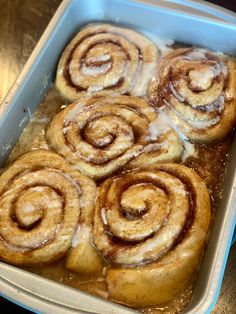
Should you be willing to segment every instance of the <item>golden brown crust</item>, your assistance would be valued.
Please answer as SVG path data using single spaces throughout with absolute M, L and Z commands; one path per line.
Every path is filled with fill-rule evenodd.
M 211 215 L 209 194 L 203 180 L 191 169 L 181 165 L 173 164 L 160 164 L 150 169 L 122 174 L 116 177 L 108 179 L 102 184 L 96 205 L 93 231 L 95 245 L 105 258 L 111 261 L 113 266 L 108 269 L 106 279 L 110 296 L 114 300 L 132 306 L 140 306 L 160 304 L 169 300 L 178 292 L 184 289 L 189 282 L 199 263 L 207 234 Z
M 69 100 L 78 100 L 53 118 L 46 131 L 47 148 L 56 151 L 59 155 L 48 151 L 38 150 L 22 156 L 0 177 L 0 259 L 15 265 L 26 266 L 51 263 L 65 255 L 64 266 L 71 271 L 88 274 L 103 273 L 103 279 L 107 288 L 106 297 L 117 302 L 134 307 L 157 305 L 168 302 L 188 286 L 197 272 L 206 241 L 211 214 L 209 195 L 205 183 L 193 170 L 182 165 L 162 162 L 185 160 L 183 150 L 187 151 L 187 157 L 194 154 L 192 143 L 209 143 L 221 140 L 233 129 L 236 119 L 235 80 L 235 63 L 228 57 L 202 49 L 188 48 L 174 50 L 160 60 L 156 79 L 151 82 L 149 88 L 149 98 L 152 104 L 135 96 L 146 97 L 147 87 L 159 57 L 158 49 L 145 37 L 131 30 L 104 24 L 88 26 L 78 33 L 65 50 L 58 66 L 55 85 L 63 97 Z M 95 183 L 85 175 L 97 180 L 109 179 L 100 184 L 98 197 Z M 119 176 L 117 171 L 123 171 Z
M 216 54 L 205 49 L 189 48 L 181 48 L 173 51 L 161 59 L 158 67 L 157 76 L 157 80 L 153 80 L 149 89 L 149 97 L 153 104 L 158 108 L 164 108 L 177 126 L 190 141 L 202 143 L 209 143 L 221 140 L 233 129 L 236 119 L 236 105 L 235 64 L 230 58 L 223 55 Z
M 71 102 L 79 98 L 93 94 L 101 96 L 105 96 L 113 93 L 117 95 L 122 94 L 128 94 L 139 96 L 145 96 L 146 94 L 148 83 L 154 72 L 159 55 L 157 48 L 152 42 L 142 35 L 132 30 L 114 26 L 107 24 L 91 25 L 81 30 L 69 44 L 63 53 L 59 62 L 55 84 L 57 88 L 63 96 Z
M 115 97 L 90 97 L 77 102 L 69 106 L 57 115 L 50 124 L 46 134 L 47 141 L 52 149 L 53 149 L 61 155 L 76 168 L 95 179 L 101 179 L 107 177 L 127 165 L 130 168 L 136 168 L 141 164 L 145 165 L 152 164 L 163 161 L 174 161 L 180 158 L 183 149 L 182 144 L 175 131 L 169 128 L 154 139 L 150 136 L 150 124 L 155 121 L 158 117 L 153 107 L 145 101 L 139 98 L 132 96 L 117 96 Z
M 16 265 L 28 265 L 48 263 L 54 262 L 64 255 L 70 247 L 76 228 L 80 223 L 87 224 L 91 223 L 93 212 L 93 203 L 91 202 L 96 196 L 96 185 L 92 180 L 74 170 L 65 162 L 63 158 L 56 154 L 48 151 L 40 150 L 35 150 L 24 155 L 16 161 L 4 172 L 0 178 L 0 259 Z

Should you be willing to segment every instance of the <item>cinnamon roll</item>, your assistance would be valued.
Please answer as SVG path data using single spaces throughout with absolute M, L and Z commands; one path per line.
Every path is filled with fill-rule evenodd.
M 162 161 L 178 160 L 182 153 L 183 148 L 180 139 L 174 130 L 170 128 L 164 128 L 158 125 L 157 115 L 153 107 L 145 101 L 139 98 L 132 96 L 118 96 L 114 97 L 95 97 L 87 98 L 70 105 L 56 116 L 51 122 L 46 133 L 46 136 L 49 146 L 61 155 L 77 169 L 95 179 L 102 179 L 114 173 L 125 166 L 133 168 Z M 155 132 L 152 130 L 155 125 Z
M 107 24 L 90 25 L 80 31 L 69 44 L 63 53 L 59 62 L 55 84 L 62 96 L 70 101 L 73 101 L 88 94 L 94 94 L 104 96 L 112 93 L 117 94 L 127 94 L 139 96 L 145 96 L 146 94 L 149 81 L 154 73 L 159 55 L 158 49 L 151 41 L 142 35 L 132 30 L 114 26 Z
M 231 131 L 235 124 L 236 118 L 235 79 L 236 75 L 235 68 L 235 62 L 231 59 L 221 54 L 217 54 L 204 49 L 190 48 L 185 48 L 176 50 L 163 57 L 159 64 L 156 79 L 151 82 L 149 89 L 149 95 L 152 102 L 157 108 L 164 108 L 177 126 L 190 141 L 202 143 L 209 143 L 221 140 Z
M 54 262 L 63 256 L 71 246 L 74 235 L 78 225 L 88 225 L 91 221 L 93 213 L 93 203 L 96 196 L 96 184 L 90 179 L 76 171 L 72 170 L 63 159 L 63 158 L 52 152 L 41 150 L 35 150 L 24 155 L 14 162 L 0 177 L 0 259 L 15 265 L 25 266 L 48 263 Z M 82 255 L 82 253 L 77 251 L 77 255 Z M 86 247 L 90 247 L 89 240 Z
M 179 164 L 169 163 L 162 163 L 150 169 L 125 173 L 115 177 L 107 179 L 101 186 L 95 210 L 93 233 L 94 237 L 94 242 L 98 250 L 111 264 L 107 271 L 106 278 L 110 298 L 121 303 L 132 306 L 138 306 L 155 305 L 166 302 L 172 298 L 189 284 L 199 264 L 208 231 L 211 214 L 210 203 L 210 198 L 204 181 L 191 169 Z

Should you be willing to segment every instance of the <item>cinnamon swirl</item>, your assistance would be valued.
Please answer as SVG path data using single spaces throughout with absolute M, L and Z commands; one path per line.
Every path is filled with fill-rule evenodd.
M 235 79 L 236 75 L 235 68 L 235 62 L 228 57 L 221 54 L 216 54 L 205 49 L 189 48 L 175 50 L 162 58 L 159 65 L 156 79 L 151 82 L 149 90 L 149 95 L 152 102 L 157 108 L 165 108 L 171 118 L 178 127 L 190 141 L 202 143 L 209 143 L 221 140 L 231 131 L 235 124 L 236 118 L 236 110 Z
M 85 225 L 89 223 L 92 217 L 93 202 L 96 195 L 96 184 L 90 179 L 76 171 L 72 170 L 63 159 L 63 158 L 52 152 L 41 150 L 35 150 L 24 155 L 12 164 L 0 177 L 0 259 L 16 265 L 29 265 L 49 263 L 56 261 L 64 255 L 70 247 L 78 224 Z M 87 247 L 91 246 L 87 240 Z M 78 251 L 76 255 L 82 255 Z
M 74 101 L 80 97 L 89 94 L 93 94 L 105 96 L 111 93 L 118 94 L 127 94 L 145 97 L 149 81 L 154 73 L 159 54 L 158 50 L 154 44 L 148 39 L 142 35 L 132 30 L 114 26 L 107 24 L 90 25 L 80 31 L 69 44 L 62 55 L 58 67 L 55 84 L 62 96 L 70 101 Z
M 191 169 L 179 164 L 169 163 L 158 165 L 151 169 L 126 173 L 108 179 L 102 184 L 96 205 L 93 231 L 95 244 L 100 253 L 111 262 L 111 267 L 107 271 L 106 278 L 110 299 L 132 306 L 154 305 L 167 302 L 188 285 L 199 264 L 208 231 L 211 214 L 209 195 L 204 181 Z
M 148 103 L 140 98 L 132 96 L 117 96 L 115 97 L 95 97 L 87 98 L 70 105 L 56 116 L 51 122 L 48 128 L 46 135 L 47 141 L 51 148 L 63 156 L 77 169 L 95 179 L 102 179 L 114 173 L 125 166 L 132 168 L 163 161 L 172 161 L 180 159 L 183 149 L 182 144 L 178 136 L 174 130 L 170 128 L 163 128 L 156 126 L 160 133 L 152 132 L 152 122 L 158 123 L 157 115 L 153 107 Z

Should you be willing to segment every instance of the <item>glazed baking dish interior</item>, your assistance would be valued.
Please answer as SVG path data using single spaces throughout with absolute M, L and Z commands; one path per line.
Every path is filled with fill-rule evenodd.
M 3 102 L 0 108 L 0 128 L 1 132 L 0 139 L 0 151 L 1 165 L 3 165 L 10 152 L 30 118 L 54 80 L 55 73 L 59 58 L 65 46 L 83 25 L 93 22 L 102 21 L 116 23 L 132 28 L 142 29 L 179 42 L 202 46 L 236 56 L 236 42 L 232 39 L 236 37 L 236 27 L 226 22 L 218 21 L 213 18 L 199 16 L 193 12 L 187 14 L 181 11 L 181 7 L 166 8 L 158 5 L 158 1 L 98 0 L 72 0 L 63 2 L 26 65 L 22 73 Z M 225 181 L 224 193 L 221 203 L 215 215 L 206 251 L 195 286 L 192 301 L 183 313 L 206 313 L 210 311 L 216 301 L 219 292 L 236 220 L 235 206 L 236 202 L 235 186 L 236 140 L 233 140 Z M 133 311 L 75 290 L 48 280 L 8 265 L 0 263 L 2 270 L 0 277 L 1 292 L 6 296 L 35 310 L 46 312 L 52 310 L 56 313 L 69 313 L 74 311 L 79 312 L 85 311 L 99 313 L 132 313 Z M 22 291 L 21 297 L 14 292 L 18 289 Z

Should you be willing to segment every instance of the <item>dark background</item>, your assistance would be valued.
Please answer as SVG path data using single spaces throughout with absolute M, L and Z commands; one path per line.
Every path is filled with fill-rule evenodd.
M 210 2 L 221 6 L 231 10 L 235 12 L 236 12 L 236 0 L 210 0 L 212 1 L 208 1 L 206 2 Z
M 0 0 L 0 68 L 2 79 L 0 85 L 0 103 L 4 97 L 29 56 L 61 1 L 62 0 Z M 231 314 L 236 313 L 236 263 L 236 243 L 230 252 L 220 296 L 212 313 L 215 314 Z M 0 314 L 28 314 L 32 313 L 0 297 Z M 210 2 L 223 6 L 236 12 L 236 0 L 211 0 Z

